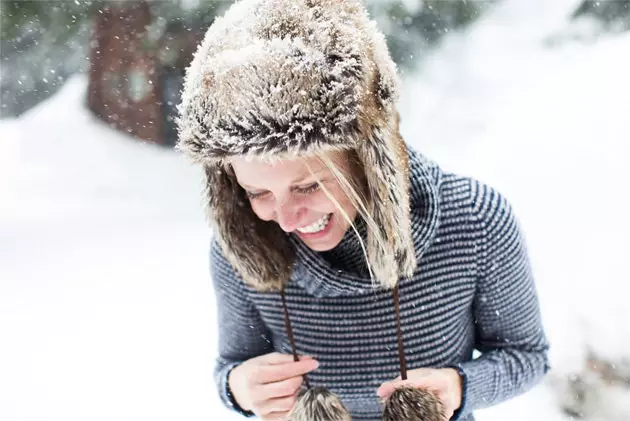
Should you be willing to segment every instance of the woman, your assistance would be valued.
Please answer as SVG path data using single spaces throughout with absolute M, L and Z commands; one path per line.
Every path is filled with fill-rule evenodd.
M 395 68 L 382 37 L 358 0 L 244 0 L 233 5 L 208 31 L 187 73 L 179 122 L 180 148 L 205 168 L 208 212 L 215 234 L 211 253 L 212 273 L 217 299 L 219 328 L 219 356 L 214 377 L 224 403 L 244 415 L 255 415 L 264 420 L 301 419 L 299 414 L 320 411 L 308 405 L 316 401 L 326 402 L 326 412 L 357 421 L 381 419 L 384 401 L 402 390 L 419 391 L 423 404 L 397 408 L 384 417 L 398 420 L 409 407 L 427 407 L 444 419 L 474 420 L 472 412 L 518 395 L 536 384 L 547 370 L 547 344 L 540 320 L 538 302 L 522 235 L 508 203 L 497 191 L 476 181 L 445 172 L 405 144 L 399 133 L 395 103 L 399 87 Z M 297 400 L 302 390 L 314 390 L 320 398 Z M 482 354 L 473 360 L 474 348 Z M 429 396 L 437 397 L 435 409 Z

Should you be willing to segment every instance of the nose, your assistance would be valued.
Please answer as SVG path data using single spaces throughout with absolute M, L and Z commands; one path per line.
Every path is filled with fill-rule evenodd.
M 275 213 L 276 215 L 276 221 L 285 232 L 291 232 L 300 226 L 300 221 L 304 213 L 303 209 L 299 208 L 289 201 L 287 201 L 277 204 Z

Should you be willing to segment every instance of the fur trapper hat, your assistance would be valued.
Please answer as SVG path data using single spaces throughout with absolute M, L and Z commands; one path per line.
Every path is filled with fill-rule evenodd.
M 226 158 L 237 155 L 261 157 L 270 160 L 330 150 L 355 150 L 366 171 L 368 209 L 387 244 L 381 245 L 368 232 L 367 253 L 376 281 L 387 288 L 393 287 L 401 276 L 411 276 L 416 264 L 410 226 L 407 150 L 399 132 L 395 104 L 398 94 L 398 77 L 383 36 L 369 17 L 362 2 L 358 0 L 243 0 L 232 5 L 223 17 L 217 18 L 207 32 L 186 74 L 179 121 L 179 148 L 205 168 L 208 215 L 226 257 L 247 283 L 259 291 L 279 291 L 290 277 L 295 256 L 288 237 L 276 223 L 263 221 L 256 217 L 243 190 L 225 169 L 223 163 Z

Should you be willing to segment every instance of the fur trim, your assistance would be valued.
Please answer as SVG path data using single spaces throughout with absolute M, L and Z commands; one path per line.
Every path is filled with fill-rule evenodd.
M 416 388 L 406 387 L 401 387 L 393 392 L 389 397 L 386 402 L 383 414 L 383 421 L 445 421 L 446 419 L 442 403 L 433 393 Z
M 243 192 L 224 170 L 222 160 L 235 155 L 255 156 L 271 160 L 326 150 L 356 150 L 365 167 L 372 214 L 388 242 L 385 250 L 368 234 L 368 255 L 378 282 L 392 288 L 400 276 L 411 276 L 416 264 L 410 227 L 406 146 L 399 134 L 396 109 L 398 78 L 383 36 L 369 18 L 361 0 L 243 0 L 236 3 L 210 27 L 187 72 L 178 122 L 180 138 L 178 148 L 206 168 L 208 213 L 226 257 L 249 285 L 261 291 L 278 290 L 291 274 L 294 255 L 285 233 L 276 224 L 257 220 Z
M 319 387 L 314 387 L 301 391 L 295 404 L 288 417 L 288 421 L 352 421 L 351 416 L 338 397 L 325 388 Z

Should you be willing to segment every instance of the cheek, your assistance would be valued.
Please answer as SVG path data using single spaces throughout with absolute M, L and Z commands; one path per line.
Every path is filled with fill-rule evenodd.
M 331 212 L 336 208 L 334 204 L 322 190 L 317 192 L 313 193 L 308 196 L 303 198 L 300 202 L 300 206 L 305 209 L 319 213 L 327 213 Z
M 250 203 L 253 211 L 257 217 L 263 220 L 268 221 L 273 219 L 274 212 L 274 208 L 272 204 L 261 200 L 251 200 Z
M 309 203 L 309 207 L 320 212 L 326 212 L 330 213 L 338 211 L 338 208 L 334 201 L 330 199 L 328 195 L 323 191 L 319 191 Z M 328 191 L 339 205 L 346 211 L 353 208 L 352 204 L 350 200 L 338 185 L 334 185 L 332 186 L 326 186 Z

